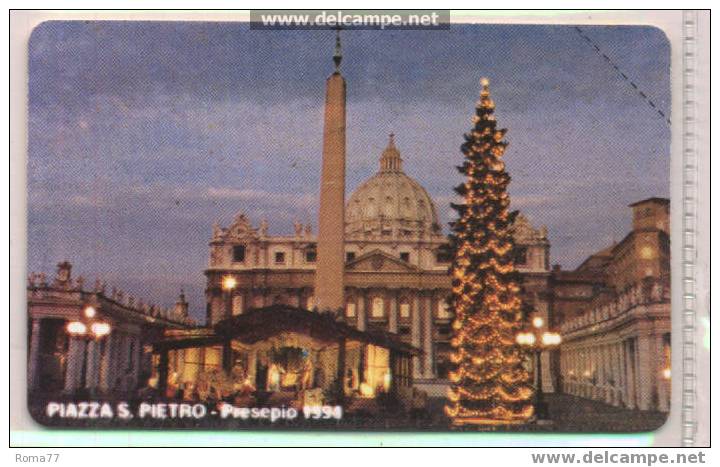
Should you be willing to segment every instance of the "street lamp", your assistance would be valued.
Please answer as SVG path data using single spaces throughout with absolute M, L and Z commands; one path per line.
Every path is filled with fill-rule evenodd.
M 94 307 L 88 306 L 83 309 L 83 319 L 69 322 L 66 326 L 66 332 L 73 337 L 91 339 L 98 339 L 108 335 L 111 331 L 111 325 L 107 322 L 95 320 L 97 313 Z
M 222 286 L 223 290 L 228 291 L 232 291 L 237 285 L 237 281 L 234 276 L 227 275 L 229 276 L 224 276 L 222 280 Z
M 540 316 L 535 316 L 533 319 L 532 323 L 535 328 L 538 329 L 542 328 L 544 324 L 544 321 L 542 317 Z
M 88 305 L 83 310 L 81 320 L 70 321 L 66 326 L 66 332 L 70 337 L 83 340 L 88 342 L 101 339 L 105 336 L 109 335 L 112 329 L 110 324 L 104 321 L 96 320 L 97 313 L 94 307 Z M 87 363 L 88 354 L 83 345 L 83 353 L 81 375 L 81 383 L 84 388 L 86 383 Z
M 227 275 L 222 278 L 221 284 L 222 288 L 225 293 L 225 318 L 228 318 L 232 316 L 232 297 L 233 291 L 237 286 L 237 281 L 235 277 L 231 275 Z
M 543 318 L 539 316 L 535 316 L 532 321 L 533 328 L 528 331 L 519 332 L 516 336 L 516 342 L 520 345 L 528 348 L 532 350 L 534 360 L 536 385 L 535 398 L 535 409 L 538 419 L 548 419 L 548 408 L 544 398 L 542 386 L 542 374 L 541 355 L 544 350 L 548 350 L 556 347 L 561 343 L 562 339 L 559 333 L 547 331 L 541 331 L 545 323 Z

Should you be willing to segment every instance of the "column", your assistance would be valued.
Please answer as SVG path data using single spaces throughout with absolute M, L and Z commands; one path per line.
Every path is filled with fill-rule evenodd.
M 602 357 L 602 345 L 597 345 L 590 349 L 593 355 L 595 362 L 595 387 L 593 390 L 593 399 L 598 400 L 605 400 L 605 368 Z
M 398 311 L 398 302 L 397 291 L 393 290 L 389 293 L 390 297 L 390 302 L 388 326 L 388 331 L 392 333 L 397 333 Z
M 603 348 L 604 379 L 605 393 L 605 402 L 612 405 L 613 399 L 613 392 L 614 390 L 610 382 L 612 379 L 614 385 L 614 379 L 612 376 L 612 368 L 611 357 L 610 352 L 611 350 L 609 345 L 604 345 Z
M 572 386 L 572 395 L 579 395 L 579 384 L 580 378 L 582 374 L 580 371 L 580 358 L 577 349 L 572 349 L 572 369 L 574 374 Z
M 608 394 L 606 400 L 608 404 L 615 405 L 617 379 L 616 372 L 615 359 L 614 348 L 614 344 L 608 344 L 606 347 L 607 357 L 608 373 L 607 375 L 608 379 L 607 390 Z
M 129 387 L 128 376 L 131 363 L 130 359 L 129 338 L 127 334 L 124 333 L 120 335 L 120 340 L 117 366 L 118 370 L 118 376 L 120 381 L 119 388 L 121 391 L 125 392 L 129 391 Z
M 32 318 L 32 323 L 30 339 L 30 348 L 28 364 L 28 380 L 29 388 L 31 391 L 36 389 L 39 385 L 40 351 L 40 345 L 41 319 Z
M 357 307 L 357 329 L 361 331 L 365 331 L 366 327 L 366 320 L 365 297 L 365 289 L 358 289 L 358 294 L 357 298 L 358 302 Z
M 563 378 L 566 373 L 566 369 L 565 354 L 560 349 L 559 360 L 559 367 L 560 373 Z M 559 390 L 562 391 L 562 387 L 560 387 Z
M 247 377 L 254 388 L 256 384 L 257 362 L 258 358 L 256 349 L 252 349 L 250 352 L 248 362 Z
M 624 341 L 625 366 L 627 371 L 625 380 L 626 382 L 626 406 L 632 409 L 636 408 L 635 397 L 635 389 L 636 381 L 634 367 L 634 342 L 631 338 Z
M 82 373 L 85 362 L 85 342 L 81 339 L 74 337 L 69 337 L 69 346 L 64 385 L 64 391 L 67 393 L 73 393 L 82 386 Z
M 601 361 L 600 356 L 601 347 L 596 346 L 594 347 L 590 347 L 589 351 L 592 356 L 594 377 L 595 382 L 592 389 L 592 398 L 596 400 L 602 399 L 601 394 L 600 388 L 601 384 Z
M 638 359 L 638 374 L 637 378 L 638 384 L 638 405 L 641 410 L 649 410 L 652 406 L 652 396 L 657 384 L 658 378 L 654 352 L 655 343 L 652 336 L 642 335 L 638 337 L 637 355 Z
M 586 398 L 590 398 L 590 391 L 592 384 L 591 380 L 592 374 L 592 361 L 587 351 L 587 348 L 580 348 L 580 361 L 582 380 L 581 392 L 581 396 Z
M 345 378 L 346 370 L 345 372 L 346 362 L 346 341 L 343 336 L 338 343 L 338 352 L 336 374 L 336 385 L 337 383 L 341 399 L 345 398 L 344 397 L 345 391 Z
M 163 349 L 160 353 L 158 368 L 158 387 L 159 393 L 161 397 L 165 397 L 167 393 L 168 376 L 169 368 L 169 357 L 168 350 Z
M 670 395 L 670 387 L 669 380 L 665 379 L 663 375 L 663 371 L 669 363 L 665 360 L 665 341 L 662 334 L 661 334 L 656 337 L 656 350 L 657 366 L 655 378 L 656 378 L 658 390 L 658 410 L 663 411 L 669 411 Z
M 93 339 L 89 341 L 86 348 L 87 350 L 87 357 L 85 379 L 85 387 L 89 389 L 91 393 L 97 390 L 99 383 L 100 355 L 99 349 L 100 343 Z
M 180 386 L 185 389 L 184 381 L 182 377 L 184 375 L 185 361 L 185 349 L 180 349 L 176 351 L 177 358 L 176 356 L 176 365 L 177 381 Z
M 117 360 L 114 356 L 117 339 L 115 335 L 111 333 L 106 337 L 105 344 L 105 350 L 102 356 L 100 375 L 100 389 L 105 392 L 109 391 L 111 388 L 115 388 L 116 372 L 117 374 L 116 363 Z
M 424 352 L 424 378 L 434 378 L 434 368 L 433 361 L 434 363 L 433 346 L 433 329 L 434 325 L 433 321 L 432 302 L 432 297 L 428 296 L 423 299 L 424 303 L 424 344 L 423 348 Z
M 625 370 L 625 364 L 623 356 L 622 347 L 622 343 L 614 343 L 614 350 L 615 354 L 614 359 L 616 369 L 615 376 L 617 395 L 615 405 L 621 406 L 624 398 Z
M 411 337 L 412 345 L 417 348 L 420 348 L 421 344 L 420 327 L 421 323 L 420 322 L 421 317 L 420 312 L 420 301 L 417 295 L 413 297 L 411 314 L 412 318 L 411 331 Z M 420 366 L 420 361 L 419 357 L 413 357 L 413 378 L 420 378 L 422 375 L 422 370 Z M 415 293 L 419 293 L 416 290 Z
M 542 365 L 542 380 L 538 384 L 542 384 L 543 392 L 550 393 L 556 392 L 555 391 L 553 380 L 553 371 L 552 364 L 551 351 L 546 350 L 541 353 L 540 358 L 540 365 Z
M 139 335 L 133 335 L 132 338 L 132 342 L 134 342 L 133 351 L 134 355 L 130 356 L 133 360 L 134 364 L 132 374 L 132 383 L 131 390 L 137 389 L 143 382 L 140 381 L 142 361 L 142 343 Z

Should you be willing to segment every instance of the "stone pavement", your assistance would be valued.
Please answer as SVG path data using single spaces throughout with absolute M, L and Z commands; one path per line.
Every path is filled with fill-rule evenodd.
M 550 394 L 545 397 L 549 405 L 550 418 L 554 421 L 554 430 L 558 431 L 581 432 L 634 432 L 653 431 L 661 427 L 666 421 L 668 414 L 663 412 L 634 410 L 612 406 L 601 402 L 564 394 Z
M 654 411 L 641 411 L 615 407 L 601 402 L 564 394 L 546 394 L 545 399 L 549 406 L 549 415 L 552 423 L 544 424 L 535 424 L 524 426 L 498 428 L 497 431 L 547 431 L 576 433 L 597 432 L 643 432 L 655 430 L 662 426 L 667 417 L 666 413 Z M 432 399 L 429 401 L 431 414 L 442 414 L 441 410 L 445 402 L 444 399 Z M 434 415 L 432 423 L 434 428 L 448 424 L 447 417 Z

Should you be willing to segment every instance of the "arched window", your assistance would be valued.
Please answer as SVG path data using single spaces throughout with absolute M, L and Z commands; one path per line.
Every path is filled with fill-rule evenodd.
M 348 302 L 346 306 L 346 316 L 350 318 L 354 318 L 356 315 L 356 304 L 353 302 Z

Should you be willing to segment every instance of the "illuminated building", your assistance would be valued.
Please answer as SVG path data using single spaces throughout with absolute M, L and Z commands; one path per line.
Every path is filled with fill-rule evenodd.
M 670 329 L 669 200 L 660 198 L 651 198 L 631 204 L 633 211 L 633 229 L 622 241 L 588 258 L 575 272 L 555 272 L 553 278 L 555 307 L 565 311 L 560 323 L 563 340 L 559 353 L 561 385 L 563 392 L 606 402 L 613 405 L 648 410 L 668 411 L 670 398 Z M 581 280 L 574 280 L 573 275 L 579 276 Z M 595 276 L 591 282 L 587 280 L 589 276 Z
M 188 317 L 188 305 L 182 293 L 173 311 L 152 306 L 114 289 L 107 291 L 104 283 L 97 281 L 91 289 L 87 287 L 82 277 L 72 278 L 72 265 L 68 262 L 60 262 L 53 282 L 48 283 L 44 273 L 32 273 L 28 279 L 27 295 L 28 325 L 28 387 L 30 392 L 40 395 L 77 394 L 80 390 L 98 394 L 129 394 L 146 384 L 151 371 L 149 350 L 145 346 L 160 339 L 166 329 L 186 329 L 196 326 Z
M 344 82 L 337 73 L 328 78 L 327 100 L 319 220 L 321 233 L 314 235 L 310 221 L 296 223 L 294 232 L 288 235 L 270 235 L 268 220 L 250 220 L 240 212 L 225 229 L 215 224 L 210 242 L 210 257 L 206 275 L 207 321 L 209 326 L 256 308 L 282 304 L 311 310 L 341 307 L 344 321 L 360 330 L 380 330 L 395 334 L 404 342 L 422 350 L 424 354 L 416 360 L 413 368 L 415 384 L 436 396 L 445 396 L 449 363 L 452 315 L 446 308 L 445 300 L 452 288 L 448 272 L 450 259 L 434 201 L 420 183 L 405 172 L 405 162 L 392 134 L 380 157 L 378 171 L 355 188 L 343 208 L 344 178 L 327 179 L 345 168 L 344 130 L 340 136 L 345 121 Z M 527 305 L 549 321 L 549 244 L 546 228 L 534 229 L 521 214 L 516 221 L 517 265 L 524 277 L 524 298 Z M 317 290 L 318 283 L 333 286 L 328 308 L 318 297 L 327 292 Z M 231 290 L 222 285 L 231 277 L 237 283 Z M 336 201 L 323 204 L 323 200 L 331 197 Z M 552 391 L 548 377 L 546 390 Z M 337 135 L 330 142 L 327 135 Z M 325 236 L 332 241 L 323 243 Z M 344 297 L 338 302 L 338 293 Z

